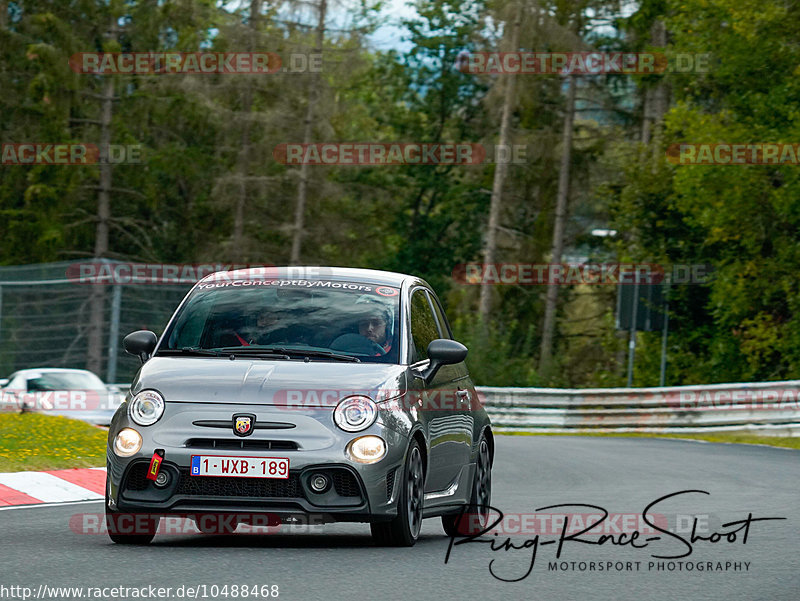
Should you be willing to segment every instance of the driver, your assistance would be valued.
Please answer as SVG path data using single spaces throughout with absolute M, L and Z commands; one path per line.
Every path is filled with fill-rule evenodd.
M 254 316 L 255 322 L 248 339 L 250 345 L 298 344 L 306 346 L 312 346 L 314 330 L 306 323 L 314 307 L 310 305 L 311 296 L 304 290 L 268 290 Z

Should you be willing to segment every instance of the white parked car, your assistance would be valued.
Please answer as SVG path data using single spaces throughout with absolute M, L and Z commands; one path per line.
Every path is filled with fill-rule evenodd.
M 17 371 L 4 381 L 0 379 L 0 411 L 33 411 L 79 419 L 97 425 L 109 425 L 114 413 L 124 399 L 124 395 L 117 390 L 107 387 L 99 377 L 87 370 L 59 368 L 37 368 Z

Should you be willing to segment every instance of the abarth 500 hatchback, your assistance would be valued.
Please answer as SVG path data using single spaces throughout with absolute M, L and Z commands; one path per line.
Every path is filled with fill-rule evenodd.
M 107 455 L 106 519 L 109 535 L 117 543 L 146 544 L 156 535 L 161 517 L 180 514 L 194 521 L 203 533 L 201 517 L 227 515 L 226 533 L 262 517 L 279 526 L 315 516 L 319 523 L 334 521 L 368 522 L 377 544 L 411 546 L 417 540 L 423 518 L 440 516 L 446 533 L 452 536 L 485 526 L 489 512 L 494 441 L 489 420 L 464 364 L 468 349 L 454 339 L 438 298 L 426 281 L 407 275 L 363 269 L 286 267 L 219 272 L 200 280 L 181 302 L 160 338 L 150 331 L 133 332 L 124 339 L 124 349 L 144 362 L 110 425 Z M 120 528 L 123 517 L 135 518 L 135 529 Z

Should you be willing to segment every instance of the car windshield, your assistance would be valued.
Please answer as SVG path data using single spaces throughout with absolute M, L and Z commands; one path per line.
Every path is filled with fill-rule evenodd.
M 354 357 L 363 362 L 398 363 L 398 342 L 399 288 L 350 282 L 294 280 L 237 280 L 199 284 L 181 308 L 167 331 L 157 354 L 208 355 L 210 351 L 222 350 L 226 354 L 283 358 L 308 357 L 313 360 L 350 360 Z
M 38 376 L 28 379 L 27 386 L 29 391 L 68 390 L 101 390 L 105 388 L 104 384 L 98 377 L 93 374 L 87 373 L 44 373 Z

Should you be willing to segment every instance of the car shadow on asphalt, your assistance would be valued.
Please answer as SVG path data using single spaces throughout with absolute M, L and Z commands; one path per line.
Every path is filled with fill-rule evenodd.
M 346 548 L 377 547 L 368 531 L 364 535 L 342 534 L 287 534 L 271 535 L 267 534 L 211 535 L 197 535 L 174 537 L 156 537 L 149 547 L 156 547 L 229 548 Z M 423 545 L 446 541 L 447 537 L 443 535 L 423 535 L 418 538 L 416 545 Z

